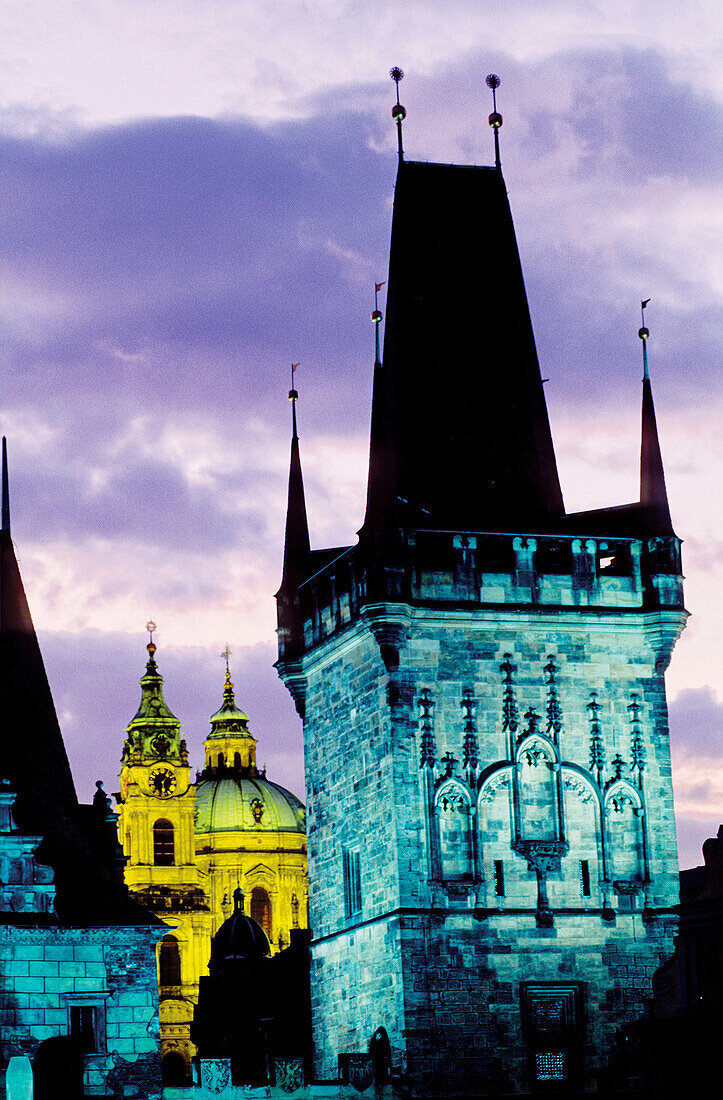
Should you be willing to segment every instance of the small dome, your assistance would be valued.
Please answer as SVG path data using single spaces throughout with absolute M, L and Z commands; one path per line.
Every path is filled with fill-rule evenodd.
M 242 889 L 238 888 L 234 892 L 234 912 L 220 927 L 212 940 L 209 970 L 213 973 L 236 960 L 262 957 L 270 955 L 270 946 L 268 938 L 260 925 L 244 912 L 244 895 Z
M 236 831 L 289 831 L 304 834 L 306 830 L 305 809 L 300 800 L 288 790 L 261 777 L 245 777 L 235 772 L 227 772 L 206 779 L 200 778 L 196 787 L 196 802 L 197 812 L 195 830 L 196 834 Z

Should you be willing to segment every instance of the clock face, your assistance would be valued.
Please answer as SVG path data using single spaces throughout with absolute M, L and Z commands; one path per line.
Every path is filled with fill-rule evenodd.
M 151 790 L 154 795 L 161 797 L 169 797 L 173 792 L 177 784 L 177 780 L 174 772 L 170 769 L 162 767 L 156 767 L 150 773 L 150 778 Z

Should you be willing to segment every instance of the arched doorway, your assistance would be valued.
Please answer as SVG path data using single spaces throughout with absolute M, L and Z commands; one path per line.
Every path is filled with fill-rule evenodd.
M 178 1051 L 172 1050 L 166 1053 L 162 1058 L 161 1063 L 161 1068 L 162 1078 L 164 1086 L 181 1086 L 188 1083 L 189 1077 L 186 1061 Z
M 36 1052 L 33 1064 L 33 1100 L 57 1100 L 60 1093 L 58 1084 L 62 1083 L 62 1093 L 64 1100 L 81 1100 L 84 1095 L 83 1077 L 84 1073 L 84 1061 L 79 1043 L 70 1036 L 55 1036 L 41 1042 Z

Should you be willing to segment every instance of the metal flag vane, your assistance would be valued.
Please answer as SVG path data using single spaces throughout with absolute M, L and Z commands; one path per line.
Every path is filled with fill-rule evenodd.
M 645 310 L 651 299 L 641 300 L 641 327 L 638 333 L 639 337 L 642 341 L 643 355 L 644 380 L 649 380 L 649 373 L 647 353 L 647 341 L 649 337 L 649 331 L 645 324 Z
M 486 84 L 492 90 L 493 98 L 493 111 L 489 116 L 488 121 L 490 126 L 493 130 L 495 147 L 495 166 L 499 171 L 501 168 L 499 137 L 499 129 L 501 128 L 503 121 L 501 114 L 497 111 L 496 96 L 496 91 L 502 82 L 497 74 L 491 73 L 486 78 Z
M 371 320 L 375 326 L 375 366 L 381 366 L 380 326 L 383 316 L 378 307 L 378 294 L 387 281 L 383 281 L 379 283 L 375 283 L 375 308 L 371 315 Z
M 406 117 L 406 110 L 401 104 L 399 98 L 399 83 L 404 77 L 404 72 L 400 67 L 396 66 L 390 70 L 389 74 L 396 86 L 396 102 L 391 111 L 392 117 L 397 126 L 398 138 L 398 150 L 399 162 L 403 161 L 402 123 Z
M 295 387 L 295 380 L 294 376 L 297 369 L 300 365 L 300 363 L 292 364 L 291 365 L 291 387 L 288 396 L 292 404 L 292 418 L 293 436 L 297 437 L 296 410 L 296 403 L 299 397 L 298 392 Z

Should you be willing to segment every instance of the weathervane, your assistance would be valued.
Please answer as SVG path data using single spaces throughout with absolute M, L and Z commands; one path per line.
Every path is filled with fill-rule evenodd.
M 380 324 L 382 320 L 382 314 L 378 307 L 378 295 L 381 289 L 385 285 L 385 281 L 379 283 L 375 283 L 375 308 L 371 315 L 371 319 L 375 326 L 376 353 L 375 360 L 375 366 L 381 366 L 380 329 Z
M 497 111 L 496 96 L 496 90 L 500 86 L 501 80 L 496 74 L 492 73 L 486 77 L 486 84 L 492 90 L 493 98 L 493 112 L 489 115 L 488 122 L 494 133 L 495 151 L 495 166 L 499 171 L 501 168 L 499 141 L 499 130 L 502 125 L 503 121 L 501 114 Z
M 649 374 L 647 354 L 647 340 L 649 336 L 649 331 L 645 324 L 645 317 L 644 312 L 651 299 L 641 300 L 641 327 L 638 334 L 642 342 L 643 354 L 644 380 L 649 379 Z
M 398 134 L 398 150 L 399 162 L 403 161 L 402 123 L 406 117 L 406 111 L 399 101 L 399 83 L 404 77 L 404 72 L 400 67 L 396 66 L 391 69 L 389 74 L 396 86 L 396 102 L 391 111 L 393 120 L 396 122 Z

